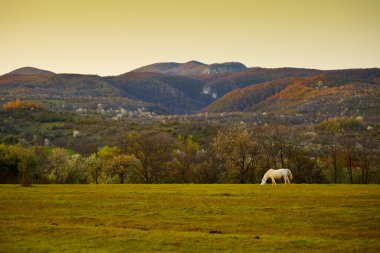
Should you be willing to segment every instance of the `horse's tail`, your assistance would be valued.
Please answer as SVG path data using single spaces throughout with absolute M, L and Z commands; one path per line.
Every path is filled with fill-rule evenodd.
M 293 176 L 291 171 L 288 169 L 288 172 L 290 180 L 293 180 Z

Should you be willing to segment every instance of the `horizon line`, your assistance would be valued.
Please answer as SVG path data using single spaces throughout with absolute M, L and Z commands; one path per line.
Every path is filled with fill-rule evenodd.
M 13 69 L 2 74 L 0 76 L 6 75 L 16 70 L 24 68 L 32 68 L 51 72 L 54 74 L 66 74 L 89 75 L 94 75 L 102 77 L 116 76 L 131 72 L 137 69 L 151 65 L 157 64 L 174 63 L 183 64 L 191 62 L 196 62 L 207 65 L 217 64 L 234 63 L 240 63 L 247 67 L 247 69 L 261 68 L 262 69 L 281 69 L 285 68 L 294 69 L 305 69 L 316 70 L 327 71 L 344 70 L 367 69 L 376 69 L 380 68 L 380 66 L 362 67 L 335 68 L 318 68 L 310 67 L 288 66 L 270 66 L 272 67 L 264 66 L 248 66 L 242 62 L 236 61 L 230 61 L 210 63 L 205 63 L 200 61 L 194 60 L 188 60 L 190 61 L 183 62 L 169 61 L 152 63 L 140 66 L 141 67 L 134 68 L 128 71 L 117 74 L 107 74 L 89 73 L 69 72 L 71 71 L 63 72 L 55 71 L 51 69 L 42 67 L 43 68 L 31 66 L 24 66 L 17 68 Z

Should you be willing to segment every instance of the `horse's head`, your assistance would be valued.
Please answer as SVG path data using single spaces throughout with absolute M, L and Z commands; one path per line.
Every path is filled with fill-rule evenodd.
M 261 182 L 261 185 L 265 185 L 268 178 L 270 174 L 271 170 L 270 168 L 264 175 Z

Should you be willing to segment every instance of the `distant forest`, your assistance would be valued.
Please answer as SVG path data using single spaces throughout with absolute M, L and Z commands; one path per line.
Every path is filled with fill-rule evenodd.
M 14 101 L 18 104 L 8 103 L 2 113 L 0 156 L 0 183 L 21 184 L 25 186 L 32 184 L 94 184 L 154 183 L 259 183 L 265 171 L 271 168 L 289 168 L 294 174 L 294 183 L 380 183 L 380 154 L 378 132 L 361 117 L 350 117 L 344 116 L 330 119 L 314 125 L 259 124 L 243 122 L 225 122 L 203 121 L 181 122 L 130 123 L 72 115 L 57 114 L 56 118 L 40 108 L 31 111 L 31 106 L 40 106 L 37 104 Z M 39 113 L 56 122 L 43 122 L 44 125 L 35 125 L 41 131 L 38 136 L 27 135 L 19 137 L 33 125 L 23 122 L 28 118 L 37 123 Z M 71 130 L 77 128 L 84 129 L 94 127 L 86 136 L 97 137 L 103 124 L 105 129 L 114 129 L 102 138 L 101 146 L 91 145 L 92 140 L 83 136 L 83 131 Z M 13 126 L 19 112 L 22 122 L 18 121 L 18 127 L 26 126 L 23 131 Z M 54 138 L 71 140 L 62 145 L 54 145 Z M 51 132 L 42 129 L 47 123 Z M 51 139 L 38 140 L 45 135 Z

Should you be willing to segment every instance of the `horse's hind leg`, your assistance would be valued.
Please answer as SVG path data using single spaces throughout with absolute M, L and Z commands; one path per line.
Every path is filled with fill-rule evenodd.
M 287 177 L 286 176 L 287 180 L 289 187 L 291 183 L 290 184 L 290 180 L 288 176 Z

